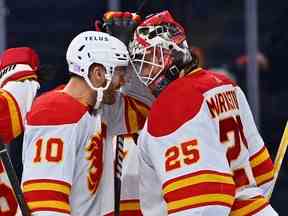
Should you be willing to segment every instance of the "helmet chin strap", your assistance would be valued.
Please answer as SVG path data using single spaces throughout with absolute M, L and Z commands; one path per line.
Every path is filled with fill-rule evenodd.
M 90 88 L 97 92 L 96 101 L 96 102 L 93 108 L 93 109 L 97 110 L 101 106 L 102 100 L 103 102 L 104 91 L 108 88 L 112 81 L 112 76 L 107 74 L 105 74 L 106 81 L 106 85 L 103 87 L 101 87 L 95 88 L 91 82 L 88 77 L 86 78 L 85 79 Z M 114 69 L 114 67 L 112 72 L 113 74 Z M 107 70 L 107 67 L 106 68 Z
M 94 109 L 98 109 L 100 106 L 103 99 L 104 92 L 103 94 L 104 91 L 102 89 L 100 90 L 101 89 L 97 90 L 97 95 L 96 102 L 94 106 Z

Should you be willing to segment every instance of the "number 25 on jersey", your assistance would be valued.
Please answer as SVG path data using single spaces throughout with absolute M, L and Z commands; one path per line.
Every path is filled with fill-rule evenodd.
M 190 165 L 196 163 L 200 159 L 200 155 L 198 147 L 198 140 L 194 139 L 180 144 L 179 145 L 175 145 L 167 149 L 165 153 L 165 168 L 166 172 L 169 171 L 176 169 L 183 167 L 181 166 Z

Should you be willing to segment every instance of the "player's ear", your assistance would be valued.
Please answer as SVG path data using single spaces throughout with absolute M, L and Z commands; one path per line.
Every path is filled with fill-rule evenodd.
M 92 64 L 89 70 L 89 78 L 91 81 L 94 87 L 99 87 L 104 85 L 105 83 L 105 68 L 101 65 L 97 64 L 93 64 L 93 66 Z

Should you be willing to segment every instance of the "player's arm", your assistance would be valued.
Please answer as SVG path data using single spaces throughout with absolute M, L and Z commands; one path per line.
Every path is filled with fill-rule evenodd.
M 268 151 L 264 144 L 263 140 L 258 131 L 254 121 L 253 116 L 246 98 L 242 90 L 238 86 L 237 93 L 237 97 L 239 98 L 239 102 L 240 110 L 242 111 L 241 116 L 242 121 L 243 119 L 243 127 L 246 138 L 247 139 L 248 149 L 250 156 L 250 163 L 256 183 L 263 191 L 265 196 L 268 196 L 269 189 L 272 185 L 273 179 L 273 163 L 271 159 Z
M 76 147 L 75 143 L 77 138 L 75 135 L 79 129 L 74 124 L 61 126 L 58 125 L 54 126 L 27 126 L 27 131 L 25 131 L 23 146 L 23 170 L 22 185 L 25 198 L 32 215 L 47 216 L 53 215 L 62 216 L 70 215 L 71 207 L 70 208 L 69 198 L 71 191 L 72 180 L 75 161 Z

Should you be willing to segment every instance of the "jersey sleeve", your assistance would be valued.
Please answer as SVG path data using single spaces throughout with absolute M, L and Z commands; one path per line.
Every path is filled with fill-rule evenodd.
M 271 159 L 268 151 L 265 145 L 263 140 L 258 131 L 254 121 L 253 116 L 246 98 L 242 90 L 238 87 L 237 89 L 239 101 L 240 110 L 242 111 L 241 116 L 243 120 L 243 126 L 244 132 L 246 136 L 250 158 L 250 164 L 252 168 L 254 178 L 255 178 L 257 186 L 259 186 L 263 191 L 265 196 L 267 196 L 269 192 L 273 182 L 273 163 Z
M 70 209 L 69 198 L 71 191 L 72 180 L 76 162 L 75 160 L 77 149 L 76 145 L 78 137 L 76 136 L 78 128 L 76 124 L 66 124 L 68 125 L 44 126 L 27 126 L 27 131 L 25 131 L 23 146 L 23 170 L 22 185 L 25 198 L 32 213 L 32 215 L 43 216 L 58 215 L 56 216 L 70 215 Z
M 148 188 L 156 184 L 150 181 L 158 181 L 161 188 L 161 193 L 167 205 L 168 215 L 179 216 L 191 216 L 203 214 L 208 215 L 228 215 L 233 204 L 235 192 L 235 185 L 229 165 L 225 157 L 223 157 L 223 147 L 218 142 L 217 136 L 209 122 L 206 107 L 203 105 L 197 115 L 169 134 L 164 136 L 152 136 L 153 132 L 145 126 L 139 138 L 140 156 L 140 174 L 141 206 L 143 200 L 148 202 L 147 197 L 152 195 L 148 193 L 155 189 Z M 151 120 L 149 115 L 148 123 Z M 154 173 L 153 177 L 148 177 Z M 158 200 L 160 199 L 158 194 Z
M 27 80 L 22 82 L 20 81 L 12 81 L 7 83 L 0 91 L 0 135 L 4 143 L 8 144 L 15 138 L 23 132 L 23 126 L 26 113 L 30 110 L 32 102 L 36 94 L 37 90 L 39 86 L 38 82 L 34 81 L 29 81 Z
M 17 102 L 13 96 L 9 92 L 4 90 L 5 89 L 1 89 L 0 92 L 0 135 L 4 143 L 7 144 L 9 143 L 15 138 L 23 132 L 23 123 L 21 113 Z

